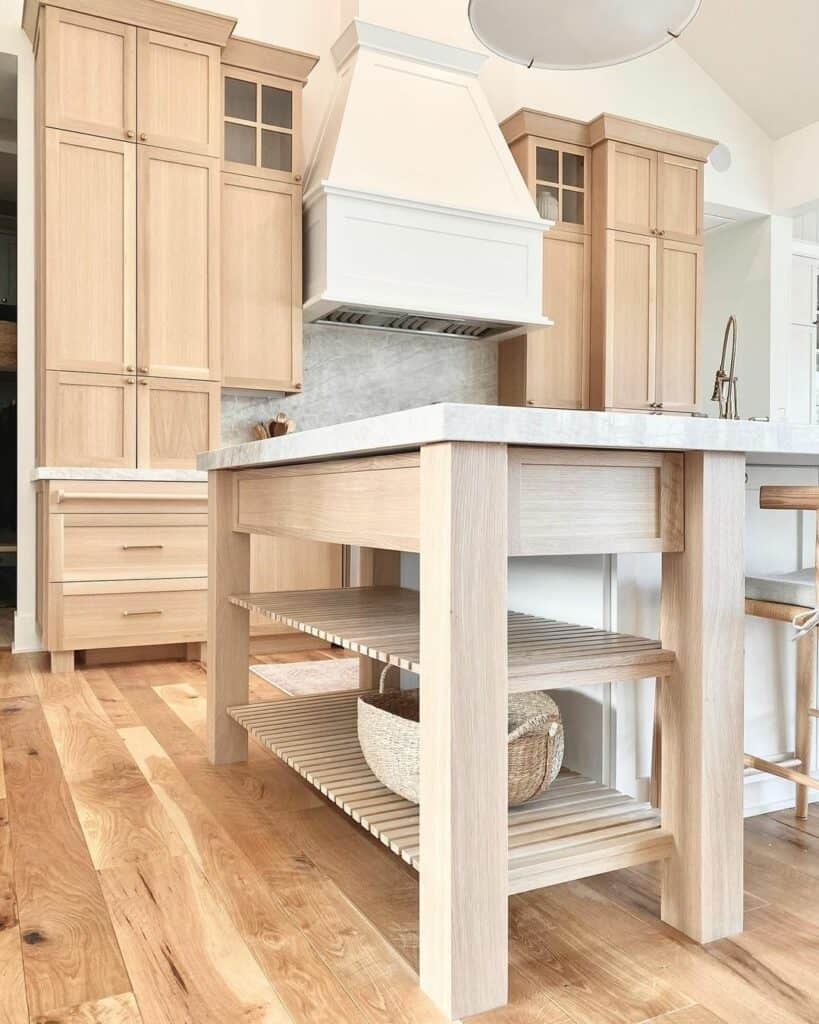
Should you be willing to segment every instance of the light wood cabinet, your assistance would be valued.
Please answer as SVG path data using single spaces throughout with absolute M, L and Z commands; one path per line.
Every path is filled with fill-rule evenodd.
M 151 146 L 216 157 L 220 156 L 220 47 L 143 28 L 137 32 L 137 95 L 138 141 Z
M 220 374 L 219 339 L 219 228 L 220 216 L 218 159 L 143 146 L 138 153 L 139 204 L 137 269 L 139 314 L 138 355 L 137 364 L 141 374 L 216 380 Z
M 589 352 L 590 330 L 591 240 L 587 235 L 553 231 L 543 237 L 543 310 L 555 322 L 553 327 L 528 331 L 526 335 L 501 342 L 499 346 L 499 404 L 578 409 L 589 408 Z
M 43 25 L 40 60 L 44 61 L 44 119 L 47 126 L 120 140 L 135 140 L 137 128 L 136 93 L 136 30 L 133 26 L 56 7 L 46 7 L 42 13 Z
M 135 334 L 136 325 L 135 220 L 136 187 L 134 147 L 128 143 L 49 128 L 44 133 L 43 197 L 43 226 L 40 291 L 43 317 L 44 362 L 48 370 L 73 370 L 105 373 L 134 372 L 136 359 Z
M 223 72 L 223 150 L 225 171 L 276 179 L 287 183 L 300 182 L 302 178 L 301 126 L 301 84 L 276 76 L 234 67 L 224 67 Z
M 137 388 L 137 463 L 140 468 L 163 468 L 176 469 L 189 468 L 194 465 L 196 453 L 218 447 L 220 428 L 220 387 L 218 383 L 169 378 L 140 377 Z
M 301 390 L 302 316 L 301 293 L 301 186 L 237 174 L 222 174 L 221 266 L 223 379 L 225 385 L 286 391 Z
M 600 405 L 622 409 L 647 409 L 654 401 L 655 389 L 657 318 L 657 282 L 656 239 L 651 236 L 621 232 L 606 232 L 606 285 L 605 308 L 607 351 L 605 355 L 605 394 Z
M 543 313 L 554 321 L 554 327 L 528 332 L 525 338 L 502 342 L 499 348 L 499 400 L 505 404 L 683 413 L 697 412 L 702 295 L 704 162 L 714 141 L 606 114 L 586 123 L 529 110 L 521 110 L 500 125 L 514 156 L 534 195 L 540 215 L 557 222 L 544 238 Z
M 45 404 L 47 411 L 41 461 L 47 465 L 56 466 L 127 467 L 136 465 L 136 385 L 134 376 L 66 372 L 50 370 L 45 373 Z
M 46 126 L 200 154 L 219 156 L 221 151 L 220 128 L 220 46 L 51 6 L 44 8 L 41 57 L 44 62 L 43 114 Z

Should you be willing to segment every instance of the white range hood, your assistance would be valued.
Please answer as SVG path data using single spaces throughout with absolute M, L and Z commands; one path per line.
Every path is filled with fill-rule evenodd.
M 523 325 L 549 325 L 542 313 L 542 233 L 550 224 L 540 218 L 477 80 L 483 55 L 354 20 L 332 48 L 340 77 L 305 181 L 305 320 L 478 338 L 497 338 L 518 332 Z

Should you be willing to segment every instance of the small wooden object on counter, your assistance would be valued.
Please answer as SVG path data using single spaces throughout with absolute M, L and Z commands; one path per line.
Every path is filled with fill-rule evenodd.
M 500 125 L 541 214 L 555 224 L 544 236 L 544 310 L 555 326 L 531 331 L 499 345 L 499 393 L 502 404 L 578 408 L 686 412 L 696 412 L 701 320 L 704 163 L 715 141 L 607 114 L 586 123 L 523 108 Z

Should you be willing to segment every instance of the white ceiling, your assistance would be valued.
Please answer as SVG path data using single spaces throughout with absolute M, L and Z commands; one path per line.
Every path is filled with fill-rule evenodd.
M 817 66 L 817 43 L 819 39 L 819 1 L 810 0 L 703 0 L 700 12 L 681 37 L 680 44 L 697 62 L 772 138 L 777 138 L 819 120 L 819 70 Z

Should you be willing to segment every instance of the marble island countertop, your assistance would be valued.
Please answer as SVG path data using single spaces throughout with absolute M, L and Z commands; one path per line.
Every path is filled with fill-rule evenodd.
M 198 455 L 197 466 L 201 470 L 249 467 L 410 450 L 426 444 L 447 441 L 467 441 L 539 446 L 691 451 L 695 450 L 747 452 L 749 462 L 819 464 L 819 427 L 743 420 L 735 421 L 681 416 L 537 409 L 443 403 L 406 410 L 219 449 Z
M 32 480 L 76 480 L 158 482 L 204 482 L 207 478 L 206 474 L 199 470 L 148 469 L 126 468 L 62 467 L 37 467 L 32 472 Z

